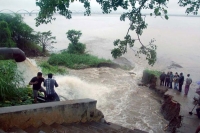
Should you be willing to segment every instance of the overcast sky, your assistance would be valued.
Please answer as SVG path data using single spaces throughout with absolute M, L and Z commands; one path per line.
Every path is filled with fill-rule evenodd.
M 35 10 L 39 10 L 39 6 L 38 8 L 35 4 L 36 0 L 0 0 L 0 10 L 7 9 L 11 10 L 15 12 L 21 9 L 24 9 L 30 12 L 30 11 Z M 178 0 L 171 0 L 168 5 L 168 13 L 171 14 L 185 14 L 185 8 L 181 7 L 178 6 Z M 75 10 L 77 11 L 84 10 L 83 4 L 82 4 L 79 2 L 75 2 L 71 4 L 70 7 L 71 10 Z M 95 0 L 91 0 L 91 10 L 97 12 L 101 12 L 101 8 L 99 4 L 95 2 L 97 1 Z M 149 12 L 147 11 L 143 12 L 145 13 Z M 123 11 L 119 9 L 118 11 Z

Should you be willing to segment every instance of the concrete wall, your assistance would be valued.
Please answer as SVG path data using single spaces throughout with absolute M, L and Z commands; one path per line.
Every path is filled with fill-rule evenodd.
M 100 111 L 96 109 L 96 105 L 97 101 L 96 100 L 88 99 L 81 99 L 77 100 L 73 100 L 56 102 L 43 103 L 28 105 L 18 106 L 6 107 L 0 108 L 0 129 L 6 130 L 5 131 L 14 126 L 24 129 L 30 126 L 38 127 L 44 123 L 48 125 L 49 125 L 55 122 L 59 124 L 64 123 L 82 122 L 93 121 L 99 121 L 103 116 L 104 115 Z

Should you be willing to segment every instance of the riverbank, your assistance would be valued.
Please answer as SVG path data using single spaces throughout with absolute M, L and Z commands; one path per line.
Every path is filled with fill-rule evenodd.
M 181 127 L 177 129 L 177 132 L 184 133 L 194 133 L 196 129 L 199 125 L 200 121 L 196 115 L 195 116 L 194 114 L 196 114 L 196 107 L 193 111 L 193 114 L 194 115 L 190 115 L 189 113 L 192 109 L 195 106 L 193 102 L 194 102 L 193 98 L 194 98 L 195 95 L 196 97 L 195 89 L 191 87 L 187 96 L 184 96 L 184 88 L 182 92 L 176 91 L 178 90 L 170 89 L 164 94 L 168 94 L 174 97 L 172 98 L 179 103 L 181 104 L 181 106 L 180 115 L 183 116 L 182 125 Z
M 175 120 L 175 123 L 174 122 L 170 122 L 171 118 L 179 116 L 182 116 L 181 127 L 176 129 L 176 132 L 185 133 L 194 133 L 199 125 L 200 121 L 196 115 L 196 108 L 194 108 L 192 116 L 188 113 L 192 111 L 192 110 L 195 105 L 194 102 L 194 97 L 198 98 L 199 97 L 198 94 L 195 93 L 196 89 L 195 89 L 194 85 L 191 86 L 189 92 L 187 96 L 184 95 L 184 84 L 183 87 L 182 92 L 179 92 L 178 90 L 167 88 L 169 87 L 159 86 L 158 84 L 158 80 L 156 85 L 155 88 L 150 88 L 152 89 L 161 97 L 164 99 L 160 101 L 162 103 L 161 108 L 160 110 L 163 115 L 164 118 L 169 121 L 168 123 L 172 125 L 175 124 L 178 124 L 178 121 Z M 148 87 L 148 88 L 151 87 L 150 83 Z M 144 85 L 140 83 L 139 83 L 138 85 Z M 163 130 L 165 129 L 164 127 Z

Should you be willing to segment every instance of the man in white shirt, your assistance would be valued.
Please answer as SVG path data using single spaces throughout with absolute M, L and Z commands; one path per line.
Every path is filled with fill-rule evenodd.
M 58 85 L 56 81 L 57 80 L 52 79 L 53 75 L 54 74 L 49 73 L 48 75 L 48 79 L 45 79 L 44 84 L 44 85 L 46 88 L 47 100 L 48 102 L 55 101 L 60 101 L 60 100 L 57 94 L 54 89 L 54 85 L 56 87 L 58 87 Z
M 187 95 L 189 90 L 190 84 L 192 83 L 192 79 L 190 78 L 190 74 L 187 74 L 186 82 L 185 87 L 185 95 Z

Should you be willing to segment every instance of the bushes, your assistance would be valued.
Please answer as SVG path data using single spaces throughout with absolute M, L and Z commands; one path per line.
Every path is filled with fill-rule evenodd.
M 149 84 L 154 77 L 157 77 L 158 78 L 162 72 L 154 70 L 149 70 L 147 69 L 143 71 L 142 83 L 143 82 L 145 84 Z
M 79 42 L 79 40 L 82 34 L 81 31 L 71 30 L 70 30 L 65 34 L 67 34 L 67 38 L 72 42 L 69 45 L 67 50 L 63 50 L 61 53 L 57 54 L 52 54 L 49 59 L 48 62 L 49 64 L 54 65 L 60 65 L 65 66 L 69 68 L 78 69 L 90 67 L 97 67 L 99 63 L 103 63 L 110 62 L 110 61 L 103 59 L 99 59 L 98 57 L 90 55 L 85 53 L 86 45 L 82 43 Z
M 58 66 L 53 66 L 51 65 L 47 62 L 43 62 L 38 65 L 42 68 L 42 72 L 45 74 L 51 73 L 56 74 L 56 73 L 61 74 L 65 74 L 66 72 L 66 70 L 62 68 L 58 68 Z
M 146 69 L 145 71 L 150 74 L 152 74 L 156 76 L 157 77 L 158 77 L 163 73 L 160 71 L 154 70 L 150 70 Z
M 81 31 L 72 30 L 68 30 L 67 34 L 66 32 L 67 36 L 67 37 L 71 42 L 68 47 L 67 52 L 73 54 L 83 54 L 85 53 L 86 45 L 82 43 L 79 42 L 79 40 L 82 34 Z
M 27 104 L 31 104 L 32 102 L 32 90 L 31 88 L 23 87 L 24 83 L 23 81 L 24 81 L 21 74 L 17 69 L 17 66 L 15 62 L 11 60 L 5 61 L 0 60 L 0 102 L 0 107 L 7 106 L 20 105 Z
M 98 57 L 87 54 L 71 54 L 67 52 L 63 52 L 59 54 L 52 54 L 49 59 L 49 61 L 48 59 L 49 64 L 54 65 L 60 65 L 65 66 L 71 68 L 78 69 L 90 67 L 95 67 L 100 63 L 106 62 L 110 62 L 110 61 L 103 59 L 99 59 Z
M 21 84 L 23 84 L 23 79 L 20 72 L 17 69 L 16 63 L 15 62 L 10 60 L 6 61 L 4 61 L 0 60 L 0 99 L 4 101 L 8 96 L 9 98 L 11 94 L 12 95 L 16 89 L 20 87 Z
M 0 107 L 15 106 L 19 105 L 23 105 L 32 104 L 33 100 L 32 93 L 32 88 L 24 87 L 26 88 L 21 88 L 15 89 L 14 93 L 11 93 L 13 94 L 9 96 L 11 97 L 6 97 L 6 100 L 5 101 L 1 101 L 0 103 Z
M 71 43 L 70 43 L 67 50 L 69 52 L 67 53 L 76 54 L 84 54 L 85 53 L 86 45 L 81 43 L 78 43 L 75 45 Z

